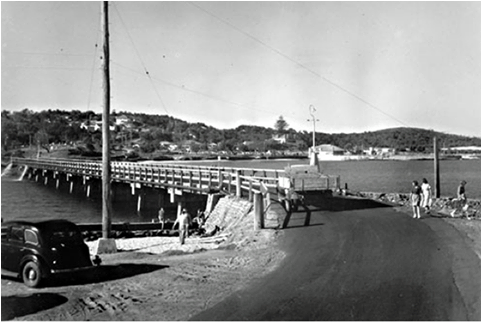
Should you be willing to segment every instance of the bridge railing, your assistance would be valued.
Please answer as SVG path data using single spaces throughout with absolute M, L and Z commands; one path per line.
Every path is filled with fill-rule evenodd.
M 120 162 L 115 161 L 111 163 L 111 180 L 130 183 L 155 184 L 176 187 L 189 190 L 223 190 L 230 193 L 238 192 L 249 189 L 259 189 L 259 182 L 263 181 L 270 186 L 275 187 L 279 177 L 284 174 L 284 170 L 241 168 L 233 168 L 168 164 L 150 163 Z M 102 161 L 90 161 L 71 159 L 36 159 L 12 158 L 12 163 L 25 165 L 34 168 L 97 178 L 102 178 Z
M 284 182 L 289 179 L 284 170 L 245 168 L 235 168 L 191 165 L 181 165 L 169 163 L 126 162 L 112 161 L 111 166 L 111 180 L 122 182 L 167 185 L 179 187 L 184 189 L 203 190 L 223 190 L 231 193 L 235 192 L 240 196 L 244 193 L 253 193 L 266 189 L 274 189 Z M 12 158 L 12 163 L 26 165 L 30 167 L 97 178 L 102 178 L 102 162 L 95 160 L 67 159 L 40 159 Z M 335 190 L 340 188 L 339 176 L 322 175 L 316 182 L 318 189 Z M 291 179 L 293 185 L 304 191 L 305 183 L 297 179 Z

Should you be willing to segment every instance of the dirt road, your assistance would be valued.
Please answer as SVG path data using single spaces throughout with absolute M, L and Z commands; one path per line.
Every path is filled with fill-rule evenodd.
M 193 320 L 480 320 L 480 259 L 467 244 L 471 242 L 451 225 L 438 218 L 426 217 L 418 221 L 394 208 L 373 208 L 360 210 L 327 212 L 319 211 L 312 214 L 310 227 L 293 227 L 286 230 L 281 246 L 288 254 L 281 267 L 254 286 L 234 294 L 212 308 L 192 317 Z M 298 224 L 302 225 L 304 217 L 299 215 Z M 294 216 L 291 225 L 296 225 L 297 220 Z
M 28 289 L 21 282 L 2 276 L 2 320 L 184 320 L 188 319 L 199 320 L 480 320 L 480 241 L 477 255 L 469 238 L 443 219 L 428 217 L 418 220 L 413 219 L 399 208 L 381 207 L 380 202 L 335 199 L 311 203 L 317 210 L 312 213 L 310 227 L 303 226 L 306 217 L 300 213 L 294 214 L 287 229 L 280 231 L 264 230 L 253 233 L 252 227 L 236 233 L 240 236 L 238 244 L 227 244 L 224 249 L 185 254 L 180 250 L 164 254 L 155 253 L 156 246 L 142 246 L 143 252 L 137 249 L 104 256 L 104 264 L 94 273 L 74 279 L 70 274 L 39 289 Z M 478 235 L 480 240 L 480 220 L 478 222 Z

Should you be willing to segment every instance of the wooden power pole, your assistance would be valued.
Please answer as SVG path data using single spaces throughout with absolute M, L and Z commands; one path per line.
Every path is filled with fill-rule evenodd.
M 103 93 L 102 138 L 102 238 L 109 238 L 111 231 L 111 224 L 110 185 L 110 135 L 109 131 L 110 99 L 110 70 L 109 61 L 110 57 L 109 40 L 109 35 L 108 2 L 104 0 L 103 5 L 103 21 L 104 33 L 103 54 L 104 58 L 103 71 Z
M 97 253 L 109 253 L 116 252 L 115 240 L 109 238 L 111 234 L 111 177 L 110 154 L 110 131 L 109 127 L 110 103 L 110 68 L 109 63 L 110 59 L 109 42 L 109 34 L 108 1 L 103 1 L 102 6 L 102 22 L 104 34 L 103 41 L 103 103 L 102 126 L 102 237 L 99 241 Z
M 436 198 L 440 198 L 440 182 L 439 163 L 438 146 L 436 137 L 435 136 L 433 142 L 434 162 L 434 188 L 435 196 Z

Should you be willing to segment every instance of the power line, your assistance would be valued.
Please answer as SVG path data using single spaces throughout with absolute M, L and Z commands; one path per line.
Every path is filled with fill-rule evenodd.
M 282 57 L 291 62 L 315 76 L 321 79 L 349 95 L 362 102 L 366 105 L 376 110 L 403 125 L 408 127 L 408 125 L 391 115 L 385 112 L 376 106 L 364 99 L 332 81 L 324 76 L 323 76 L 297 61 L 293 59 L 279 50 L 269 45 L 227 21 L 219 17 L 213 13 L 193 2 L 188 2 L 193 6 L 204 12 L 214 18 L 218 20 L 244 35 Z
M 43 70 L 41 69 L 48 70 L 75 70 L 86 71 L 90 71 L 90 68 L 74 67 L 64 67 L 46 66 L 2 66 L 3 69 L 38 69 Z
M 184 91 L 192 93 L 206 97 L 210 99 L 237 106 L 241 108 L 247 109 L 274 115 L 278 115 L 280 112 L 273 112 L 269 110 L 265 109 L 258 109 L 250 107 L 245 104 L 235 102 L 231 101 L 203 92 L 188 88 L 183 85 L 178 85 L 156 77 L 151 76 L 152 80 L 163 83 L 170 86 L 180 89 Z M 139 75 L 143 75 L 143 73 L 113 61 L 112 64 L 113 64 Z M 305 120 L 300 118 L 296 118 L 300 120 Z
M 97 29 L 96 40 L 92 65 L 91 73 L 91 77 L 89 91 L 88 99 L 87 110 L 91 109 L 90 108 L 91 99 L 93 84 L 94 80 L 95 68 L 97 56 L 98 43 L 100 36 L 99 38 L 100 32 L 100 18 L 99 20 L 99 25 Z
M 45 56 L 85 56 L 83 57 L 89 56 L 90 58 L 91 54 L 75 54 L 60 52 L 62 53 L 43 52 L 45 53 L 37 52 L 30 52 L 10 51 L 2 51 L 2 54 L 7 54 L 22 55 L 26 55 Z
M 163 101 L 161 96 L 154 85 L 152 81 L 152 79 L 148 71 L 134 42 L 124 22 L 116 5 L 113 4 L 114 7 L 116 11 L 120 21 L 124 28 L 130 41 L 131 41 L 132 45 L 145 72 L 145 73 L 149 79 L 152 86 L 157 96 L 161 103 L 161 104 L 168 115 L 170 114 L 165 105 Z

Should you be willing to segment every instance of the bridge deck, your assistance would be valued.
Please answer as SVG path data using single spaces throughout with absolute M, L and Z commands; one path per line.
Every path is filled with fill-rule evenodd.
M 259 192 L 265 189 L 277 189 L 281 178 L 287 179 L 288 174 L 283 170 L 240 168 L 184 165 L 168 163 L 149 163 L 121 162 L 113 161 L 111 165 L 111 177 L 113 181 L 137 185 L 144 185 L 165 188 L 173 188 L 191 192 L 206 193 L 222 190 L 229 192 L 236 191 L 237 195 L 241 196 L 243 192 Z M 13 158 L 11 164 L 28 166 L 36 171 L 52 171 L 54 175 L 81 176 L 88 179 L 93 178 L 102 179 L 102 161 L 93 161 L 62 159 L 35 159 Z M 312 184 L 310 188 L 316 190 L 334 190 L 339 188 L 339 176 L 320 175 L 316 188 Z

